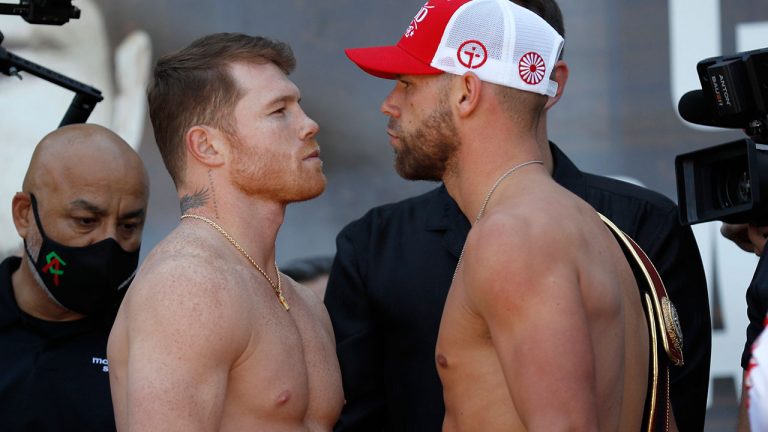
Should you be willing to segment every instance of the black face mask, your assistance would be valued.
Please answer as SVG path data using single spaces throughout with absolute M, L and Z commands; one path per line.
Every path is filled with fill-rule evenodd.
M 87 315 L 97 314 L 114 308 L 133 277 L 138 266 L 139 250 L 128 252 L 123 249 L 115 239 L 109 238 L 84 247 L 71 247 L 59 244 L 47 237 L 41 223 L 34 195 L 30 194 L 34 216 L 42 241 L 37 261 L 31 256 L 25 240 L 25 250 L 48 294 L 62 306 L 72 311 Z

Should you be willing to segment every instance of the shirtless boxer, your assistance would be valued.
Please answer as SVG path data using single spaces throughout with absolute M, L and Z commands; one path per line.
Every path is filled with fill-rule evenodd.
M 286 77 L 296 63 L 287 44 L 240 34 L 215 34 L 198 39 L 189 46 L 158 61 L 148 99 L 157 144 L 180 198 L 182 221 L 147 257 L 122 305 L 109 340 L 110 376 L 118 430 L 128 431 L 330 431 L 342 408 L 343 397 L 331 326 L 322 302 L 313 292 L 280 274 L 275 263 L 275 241 L 287 204 L 316 197 L 326 186 L 317 141 L 318 125 L 301 110 L 299 89 Z
M 558 60 L 563 38 L 535 13 L 506 0 L 429 0 L 418 13 L 397 46 L 347 50 L 347 54 L 360 67 L 373 75 L 399 81 L 381 106 L 390 119 L 388 130 L 400 173 L 411 179 L 441 179 L 464 213 L 474 221 L 445 305 L 436 352 L 437 366 L 444 389 L 446 412 L 443 429 L 449 431 L 546 430 L 640 430 L 649 375 L 649 336 L 638 287 L 628 263 L 612 234 L 591 207 L 555 183 L 536 140 L 541 113 L 557 101 L 567 70 Z

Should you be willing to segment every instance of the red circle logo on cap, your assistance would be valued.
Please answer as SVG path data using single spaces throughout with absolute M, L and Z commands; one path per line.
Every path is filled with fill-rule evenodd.
M 487 49 L 480 41 L 474 40 L 468 40 L 461 44 L 457 52 L 458 61 L 465 67 L 469 69 L 477 69 L 484 65 L 487 59 Z
M 519 69 L 520 76 L 524 82 L 530 85 L 537 85 L 544 79 L 546 70 L 546 65 L 542 57 L 537 52 L 528 52 L 520 58 Z

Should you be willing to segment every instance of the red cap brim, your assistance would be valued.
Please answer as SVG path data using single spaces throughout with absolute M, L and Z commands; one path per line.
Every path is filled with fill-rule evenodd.
M 364 71 L 376 77 L 387 79 L 394 79 L 401 75 L 415 75 L 440 74 L 444 72 L 435 68 L 411 55 L 398 46 L 382 46 L 378 47 L 354 48 L 344 50 L 349 59 Z

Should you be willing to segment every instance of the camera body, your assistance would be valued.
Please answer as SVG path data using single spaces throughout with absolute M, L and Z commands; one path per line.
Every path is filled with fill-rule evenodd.
M 675 162 L 680 220 L 687 225 L 713 220 L 719 220 L 730 223 L 754 223 L 760 226 L 768 223 L 768 177 L 768 145 L 756 143 L 749 138 L 707 148 L 699 151 L 678 155 Z
M 19 15 L 26 21 L 31 24 L 62 25 L 66 23 L 71 19 L 76 19 L 80 17 L 80 10 L 76 7 L 72 6 L 72 0 L 20 0 L 20 4 L 14 4 L 0 3 L 0 14 L 15 15 Z
M 706 59 L 698 63 L 697 70 L 705 99 L 713 103 L 714 115 L 710 125 L 744 129 L 747 135 L 761 142 L 768 142 L 768 65 L 768 48 L 726 56 Z
M 698 63 L 697 68 L 702 90 L 690 92 L 682 97 L 678 106 L 681 116 L 691 122 L 709 126 L 742 129 L 749 138 L 707 148 L 702 150 L 679 155 L 675 159 L 678 199 L 681 222 L 688 225 L 713 220 L 719 220 L 730 223 L 752 223 L 758 225 L 768 224 L 768 145 L 768 48 L 725 56 L 709 58 Z
M 61 25 L 67 22 L 72 18 L 76 19 L 80 17 L 80 10 L 72 5 L 71 0 L 21 0 L 21 5 L 28 5 L 28 12 L 22 17 L 28 22 L 32 24 L 38 24 Z

